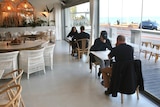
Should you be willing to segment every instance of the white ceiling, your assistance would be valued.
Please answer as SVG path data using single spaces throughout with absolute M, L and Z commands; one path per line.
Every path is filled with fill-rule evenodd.
M 53 4 L 57 3 L 61 3 L 60 2 L 59 0 L 28 0 L 33 6 L 34 7 L 38 10 L 41 11 L 45 8 L 46 4 L 49 8 L 53 7 Z
M 83 3 L 90 1 L 88 0 L 28 0 L 33 6 L 37 11 L 42 11 L 46 8 L 46 4 L 49 8 L 51 8 L 55 5 L 53 4 L 60 3 L 61 1 L 65 1 L 63 2 L 66 4 L 61 6 L 68 7 Z M 2 1 L 4 0 L 0 0 L 0 2 Z

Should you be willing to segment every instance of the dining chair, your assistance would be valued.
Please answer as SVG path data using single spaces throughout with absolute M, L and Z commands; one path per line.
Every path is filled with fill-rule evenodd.
M 141 69 L 141 61 L 139 60 L 135 60 L 133 61 L 128 61 L 121 63 L 123 62 L 113 63 L 112 68 L 111 67 L 107 67 L 103 69 L 102 70 L 103 82 L 104 80 L 103 85 L 105 88 L 109 88 L 110 92 L 110 95 L 111 93 L 113 97 L 116 97 L 118 92 L 121 94 L 121 102 L 123 105 L 123 95 L 125 94 L 130 95 L 135 93 L 136 91 L 137 97 L 137 101 L 139 98 L 139 90 L 143 91 L 144 90 L 143 79 Z
M 76 41 L 77 48 L 76 49 L 78 55 L 78 59 L 80 59 L 82 55 L 83 54 L 87 54 L 89 46 L 89 39 L 80 39 Z
M 0 69 L 3 70 L 4 70 L 4 74 L 10 72 L 10 71 L 18 69 L 18 55 L 19 51 L 12 51 L 14 52 L 10 52 L 0 53 Z M 2 78 L 4 78 L 3 76 Z
M 44 48 L 39 48 L 41 49 L 26 50 L 21 50 L 19 56 L 19 63 L 20 67 L 19 68 L 23 69 L 26 74 L 27 72 L 27 79 L 29 79 L 29 75 L 36 72 L 44 70 L 43 71 L 45 75 L 45 70 L 44 55 Z
M 44 56 L 45 66 L 50 66 L 52 71 L 53 69 L 53 62 L 54 52 L 55 44 L 48 44 L 48 46 L 45 46 L 44 51 Z
M 112 67 L 107 67 L 102 69 L 101 70 L 103 79 L 104 83 L 103 81 L 103 85 L 105 88 L 109 88 L 111 76 L 112 76 Z
M 22 91 L 22 86 L 20 85 L 13 85 L 8 87 L 7 87 L 1 90 L 0 91 L 0 97 L 1 95 L 0 100 L 0 107 L 19 107 L 21 93 Z M 14 89 L 14 93 L 13 91 Z
M 92 65 L 90 73 L 92 73 L 93 66 L 94 66 L 95 72 L 95 78 L 97 78 L 97 70 L 100 65 L 100 63 L 98 62 L 92 62 L 91 67 Z
M 5 89 L 3 88 L 9 87 L 13 85 L 21 85 L 21 80 L 23 72 L 23 70 L 21 69 L 16 69 L 18 70 L 14 70 L 4 75 L 4 77 L 9 77 L 7 76 L 12 77 L 12 79 L 8 81 L 3 83 L 3 84 L 0 85 L 0 90 Z M 20 97 L 20 101 L 21 107 L 25 107 L 25 105 L 21 94 Z M 13 90 L 12 90 L 13 92 L 15 91 Z
M 49 40 L 46 40 L 41 46 L 42 48 L 48 46 L 49 42 Z

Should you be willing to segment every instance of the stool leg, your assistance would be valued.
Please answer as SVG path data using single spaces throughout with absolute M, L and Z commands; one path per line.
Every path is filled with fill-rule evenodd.
M 121 92 L 121 104 L 123 104 L 123 94 Z

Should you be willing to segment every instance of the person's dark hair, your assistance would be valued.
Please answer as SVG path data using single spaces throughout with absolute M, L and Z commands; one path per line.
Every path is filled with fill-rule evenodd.
M 102 39 L 107 39 L 107 32 L 105 31 L 101 31 L 101 36 L 104 38 Z
M 125 37 L 122 35 L 118 35 L 117 40 L 118 41 L 125 42 Z
M 77 33 L 77 30 L 75 26 L 74 25 L 71 29 L 71 32 L 74 32 L 74 27 L 76 30 Z
M 80 28 L 81 32 L 83 30 L 85 30 L 85 28 L 86 27 L 82 26 Z

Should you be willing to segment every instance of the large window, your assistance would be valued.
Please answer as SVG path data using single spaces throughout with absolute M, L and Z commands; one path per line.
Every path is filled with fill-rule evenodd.
M 158 14 L 160 9 L 159 5 L 160 1 L 158 0 L 100 0 L 100 7 L 99 11 L 100 17 L 99 16 L 100 21 L 100 25 L 99 27 L 100 31 L 103 30 L 107 30 L 110 39 L 113 45 L 115 44 L 117 35 L 121 34 L 125 36 L 127 40 L 127 43 L 131 43 L 131 30 L 136 30 L 140 32 L 140 37 L 138 41 L 139 42 L 138 44 L 140 48 L 142 42 L 150 43 L 149 47 L 152 48 L 154 43 L 155 44 L 159 44 L 160 46 L 160 37 L 158 31 L 156 31 L 156 29 L 152 30 L 149 30 L 148 27 L 153 26 L 155 21 L 156 22 L 157 30 L 159 28 L 160 18 L 160 14 Z M 160 92 L 157 90 L 160 90 L 160 86 L 158 85 L 160 82 L 159 76 L 160 78 L 159 70 L 160 58 L 155 64 L 155 56 L 152 56 L 152 51 L 148 52 L 146 55 L 140 51 L 138 51 L 139 57 L 141 59 L 142 63 L 142 69 L 144 81 L 145 91 L 151 95 L 155 98 L 159 100 L 160 98 Z M 142 28 L 139 26 L 142 21 L 148 21 L 153 23 L 149 23 L 146 27 L 145 22 L 142 26 Z M 157 51 L 156 52 L 160 51 L 160 47 L 159 47 Z
M 86 32 L 90 33 L 90 10 L 89 3 L 85 3 L 83 4 L 78 5 L 68 8 L 66 8 L 65 11 L 66 14 L 65 15 L 66 19 L 65 17 L 66 20 L 65 21 L 66 30 L 65 28 L 66 32 L 66 36 L 70 31 L 71 29 L 74 25 L 77 29 L 79 33 L 80 29 L 80 26 L 83 26 L 81 25 L 85 26 Z

